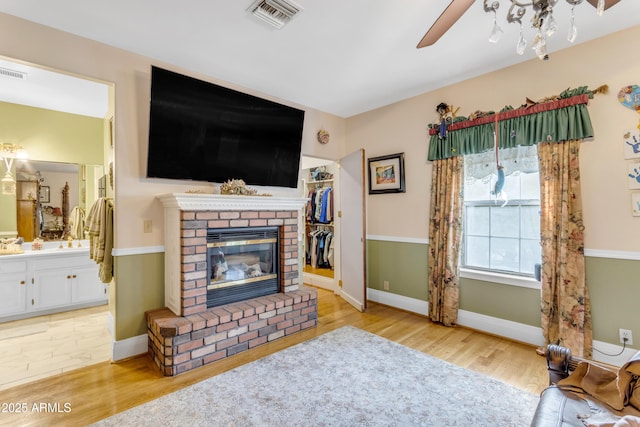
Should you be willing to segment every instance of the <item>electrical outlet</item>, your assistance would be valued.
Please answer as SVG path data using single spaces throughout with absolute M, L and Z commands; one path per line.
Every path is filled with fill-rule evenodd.
M 148 219 L 143 221 L 143 229 L 144 233 L 151 233 L 152 231 L 152 220 Z
M 626 345 L 630 347 L 633 343 L 632 336 L 632 331 L 627 329 L 619 329 L 619 333 L 620 343 L 624 344 L 626 339 Z
M 389 283 L 388 281 L 384 281 L 383 284 L 383 289 L 387 291 L 389 290 Z

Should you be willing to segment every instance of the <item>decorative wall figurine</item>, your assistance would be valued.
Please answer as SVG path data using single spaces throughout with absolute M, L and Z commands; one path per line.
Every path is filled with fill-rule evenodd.
M 439 135 L 440 139 L 447 139 L 447 126 L 452 123 L 456 115 L 459 108 L 454 110 L 453 107 L 445 103 L 440 103 L 436 108 L 436 110 L 439 115 L 440 120 Z

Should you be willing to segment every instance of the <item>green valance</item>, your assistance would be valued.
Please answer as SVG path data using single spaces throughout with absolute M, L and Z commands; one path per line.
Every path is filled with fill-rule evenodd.
M 585 88 L 580 88 L 569 91 L 565 91 L 560 99 L 525 106 L 515 109 L 507 107 L 498 113 L 493 113 L 474 119 L 461 118 L 448 125 L 446 139 L 439 136 L 439 124 L 429 124 L 430 141 L 427 160 L 437 160 L 462 155 L 479 153 L 494 149 L 494 133 L 497 129 L 499 148 L 509 148 L 521 145 L 528 146 L 543 142 L 556 142 L 588 138 L 593 136 L 593 130 L 586 104 L 593 93 Z

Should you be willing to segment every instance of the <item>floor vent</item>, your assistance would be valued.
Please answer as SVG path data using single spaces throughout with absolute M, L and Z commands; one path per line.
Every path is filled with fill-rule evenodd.
M 6 68 L 0 67 L 0 76 L 2 76 L 19 79 L 22 80 L 26 80 L 27 78 L 27 74 L 28 73 L 19 71 Z
M 303 10 L 301 6 L 290 0 L 257 0 L 248 9 L 253 15 L 276 28 L 279 29 L 289 22 L 297 13 Z

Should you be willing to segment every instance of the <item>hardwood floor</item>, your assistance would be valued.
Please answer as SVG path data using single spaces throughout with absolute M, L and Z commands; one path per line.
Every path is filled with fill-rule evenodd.
M 329 291 L 319 289 L 319 323 L 317 327 L 284 338 L 174 377 L 164 377 L 145 355 L 117 363 L 104 362 L 35 382 L 0 391 L 0 425 L 31 426 L 56 425 L 80 426 L 88 424 L 203 380 L 345 325 L 352 325 L 458 365 L 493 377 L 527 391 L 537 394 L 544 389 L 547 383 L 546 365 L 544 358 L 536 354 L 534 347 L 460 327 L 449 328 L 434 324 L 426 318 L 375 303 L 370 303 L 366 313 L 360 313 Z M 24 413 L 15 413 L 22 408 Z

